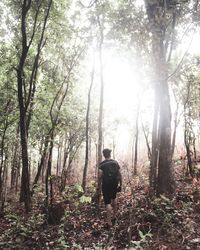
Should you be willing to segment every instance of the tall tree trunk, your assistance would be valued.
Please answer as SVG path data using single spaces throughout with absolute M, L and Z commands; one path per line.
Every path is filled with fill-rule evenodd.
M 160 141 L 159 150 L 159 156 L 158 175 L 158 179 L 157 194 L 172 194 L 173 192 L 173 181 L 171 169 L 172 168 L 171 147 L 171 110 L 170 105 L 169 92 L 168 85 L 166 80 L 161 81 L 161 94 L 162 98 L 160 98 L 161 102 L 160 109 L 160 113 L 159 134 Z
M 94 80 L 95 64 L 95 62 L 93 62 L 93 66 L 91 74 L 91 81 L 88 93 L 88 101 L 87 105 L 86 120 L 86 139 L 85 156 L 85 163 L 83 172 L 82 185 L 84 191 L 85 193 L 86 183 L 87 171 L 88 167 L 89 155 L 89 133 L 90 111 L 91 94 L 91 92 Z
M 167 6 L 165 2 L 157 0 L 155 1 L 145 0 L 146 8 L 152 35 L 152 54 L 154 62 L 154 66 L 155 80 L 154 84 L 155 94 L 155 98 L 158 102 L 155 105 L 154 122 L 153 126 L 152 143 L 152 151 L 151 168 L 150 175 L 152 175 L 152 179 L 156 180 L 154 184 L 150 183 L 154 185 L 154 190 L 156 190 L 157 195 L 164 194 L 171 194 L 173 191 L 173 178 L 171 170 L 172 166 L 171 151 L 171 112 L 170 103 L 168 81 L 167 83 L 168 76 L 167 72 L 166 53 L 165 43 L 166 39 L 166 32 L 169 15 L 167 15 Z
M 17 70 L 17 77 L 18 95 L 18 99 L 20 115 L 20 124 L 19 122 L 20 128 L 21 149 L 22 153 L 22 169 L 21 184 L 20 197 L 20 201 L 25 203 L 25 208 L 28 213 L 31 209 L 31 198 L 30 194 L 29 177 L 29 172 L 28 151 L 27 138 L 26 119 L 25 98 L 24 87 L 25 89 L 24 74 L 24 65 L 26 60 L 29 47 L 27 44 L 26 22 L 26 17 L 29 10 L 30 9 L 31 1 L 28 1 L 24 0 L 23 5 L 22 3 L 21 23 L 22 45 L 22 50 L 19 63 Z
M 28 94 L 26 90 L 27 87 L 25 83 L 26 79 L 24 74 L 24 70 L 25 64 L 29 50 L 31 46 L 36 33 L 37 27 L 37 22 L 41 4 L 38 4 L 37 9 L 35 13 L 34 22 L 32 32 L 30 36 L 29 43 L 27 40 L 27 36 L 26 19 L 29 11 L 31 7 L 32 1 L 30 0 L 24 0 L 22 3 L 21 23 L 22 45 L 22 50 L 19 63 L 17 70 L 18 94 L 18 99 L 20 115 L 20 135 L 21 139 L 22 159 L 22 173 L 21 182 L 20 201 L 25 202 L 25 206 L 27 213 L 31 208 L 31 199 L 29 181 L 30 176 L 29 173 L 28 148 L 28 130 L 30 123 L 32 112 L 33 104 L 33 100 L 35 92 L 35 83 L 37 75 L 39 58 L 42 46 L 44 34 L 49 13 L 52 2 L 52 0 L 49 0 L 47 9 L 41 33 L 40 39 L 38 45 L 38 50 L 35 59 L 29 84 L 28 86 L 29 88 Z M 29 109 L 29 115 L 26 114 Z
M 99 167 L 99 165 L 102 160 L 102 153 L 103 135 L 103 114 L 104 96 L 104 79 L 103 68 L 102 49 L 104 37 L 102 24 L 98 15 L 98 23 L 100 34 L 99 49 L 99 53 L 100 71 L 100 81 L 101 85 L 100 90 L 100 98 L 99 111 L 98 130 L 98 141 L 97 152 L 98 158 L 97 167 Z M 97 184 L 97 190 L 96 197 L 98 202 L 99 202 L 100 194 L 100 188 L 99 179 L 98 177 Z
M 20 132 L 21 140 L 22 160 L 22 169 L 21 186 L 20 197 L 20 201 L 25 203 L 25 208 L 28 213 L 31 209 L 31 198 L 30 194 L 29 177 L 29 171 L 28 152 L 27 138 L 26 125 L 26 115 L 23 98 L 23 81 L 22 70 L 18 70 L 18 98 L 20 113 Z
M 29 91 L 27 100 L 25 105 L 26 113 L 28 110 L 28 113 L 26 121 L 27 133 L 28 133 L 31 120 L 33 112 L 34 106 L 34 100 L 36 88 L 36 83 L 38 72 L 39 65 L 39 61 L 41 53 L 42 47 L 43 47 L 45 43 L 44 40 L 44 36 L 46 28 L 47 22 L 49 16 L 52 3 L 52 0 L 49 0 L 47 10 L 45 15 L 42 29 L 37 47 L 37 52 L 35 56 L 34 62 L 30 79 L 29 86 Z M 37 9 L 35 16 L 34 26 L 32 36 L 32 40 L 35 34 L 37 21 L 37 20 L 41 5 L 41 2 L 40 2 Z

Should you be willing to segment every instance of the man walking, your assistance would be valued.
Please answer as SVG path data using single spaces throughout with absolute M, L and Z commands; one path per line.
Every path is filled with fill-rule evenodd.
M 103 197 L 106 208 L 106 227 L 109 228 L 112 226 L 112 220 L 113 222 L 116 220 L 117 210 L 117 203 L 116 194 L 121 191 L 122 181 L 122 177 L 120 172 L 120 168 L 118 162 L 112 159 L 111 158 L 111 150 L 107 148 L 103 150 L 103 155 L 105 159 L 105 160 L 100 163 L 99 170 L 99 188 L 101 184 L 102 189 Z M 113 221 L 112 218 L 112 211 L 113 213 Z

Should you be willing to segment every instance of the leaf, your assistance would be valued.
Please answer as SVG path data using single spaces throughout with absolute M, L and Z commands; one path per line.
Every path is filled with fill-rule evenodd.
M 160 196 L 164 201 L 169 202 L 170 202 L 170 199 L 169 199 L 163 195 L 160 195 Z
M 79 200 L 80 200 L 80 203 L 91 203 L 91 197 L 90 197 L 83 195 L 82 195 Z
M 192 239 L 191 242 L 192 243 L 200 243 L 200 238 L 194 238 L 196 239 Z
M 81 193 L 83 193 L 84 192 L 82 186 L 80 184 L 76 184 L 75 186 L 75 190 Z
M 142 231 L 139 230 L 139 234 L 141 238 L 144 238 L 144 233 L 143 235 Z

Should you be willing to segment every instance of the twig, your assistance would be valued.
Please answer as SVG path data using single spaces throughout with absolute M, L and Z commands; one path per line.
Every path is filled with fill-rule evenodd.
M 167 77 L 167 80 L 176 74 L 176 73 L 180 67 L 189 49 L 193 40 L 195 32 L 195 30 L 194 30 L 192 35 L 191 38 L 191 39 L 188 46 L 181 59 L 173 73 Z

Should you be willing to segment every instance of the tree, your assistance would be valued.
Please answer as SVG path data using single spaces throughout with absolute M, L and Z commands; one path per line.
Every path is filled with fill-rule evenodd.
M 88 167 L 89 155 L 89 134 L 90 116 L 90 109 L 91 97 L 91 93 L 94 81 L 95 65 L 95 60 L 93 63 L 93 66 L 91 74 L 91 79 L 90 86 L 88 92 L 88 99 L 86 115 L 86 132 L 85 130 L 86 138 L 85 155 L 85 163 L 83 171 L 82 185 L 84 192 L 86 188 L 86 180 Z
M 27 57 L 35 35 L 38 16 L 41 7 L 41 3 L 36 4 L 36 9 L 33 24 L 32 33 L 28 42 L 27 23 L 27 17 L 30 12 L 30 8 L 33 6 L 31 0 L 24 0 L 21 7 L 21 32 L 22 40 L 21 49 L 21 53 L 18 66 L 16 70 L 17 71 L 18 95 L 18 99 L 20 115 L 20 132 L 22 155 L 22 173 L 21 184 L 20 201 L 24 201 L 26 210 L 28 213 L 31 209 L 30 183 L 28 151 L 28 131 L 32 109 L 32 104 L 34 96 L 35 90 L 35 82 L 37 73 L 39 56 L 41 52 L 42 44 L 47 21 L 52 2 L 51 0 L 48 3 L 47 9 L 45 15 L 43 28 L 41 32 L 41 37 L 39 40 L 37 53 L 35 57 L 35 60 L 28 87 L 28 91 L 26 91 L 27 85 L 27 80 L 25 76 L 25 69 Z M 28 108 L 30 108 L 28 117 L 27 114 Z M 27 98 L 26 93 L 29 93 Z
M 173 13 L 169 7 L 164 2 L 156 1 L 152 2 L 147 0 L 145 2 L 150 28 L 150 32 L 152 33 L 152 54 L 154 66 L 154 75 L 155 103 L 154 116 L 152 136 L 152 155 L 151 159 L 150 180 L 151 187 L 155 190 L 158 195 L 163 193 L 167 194 L 171 194 L 173 191 L 173 180 L 171 166 L 172 168 L 171 149 L 171 113 L 169 92 L 169 88 L 167 78 L 168 77 L 167 70 L 165 41 L 167 40 L 169 35 L 172 32 L 167 30 L 168 22 L 172 22 L 172 26 L 174 27 L 173 18 Z M 172 7 L 174 7 L 174 12 L 176 9 L 176 4 Z

